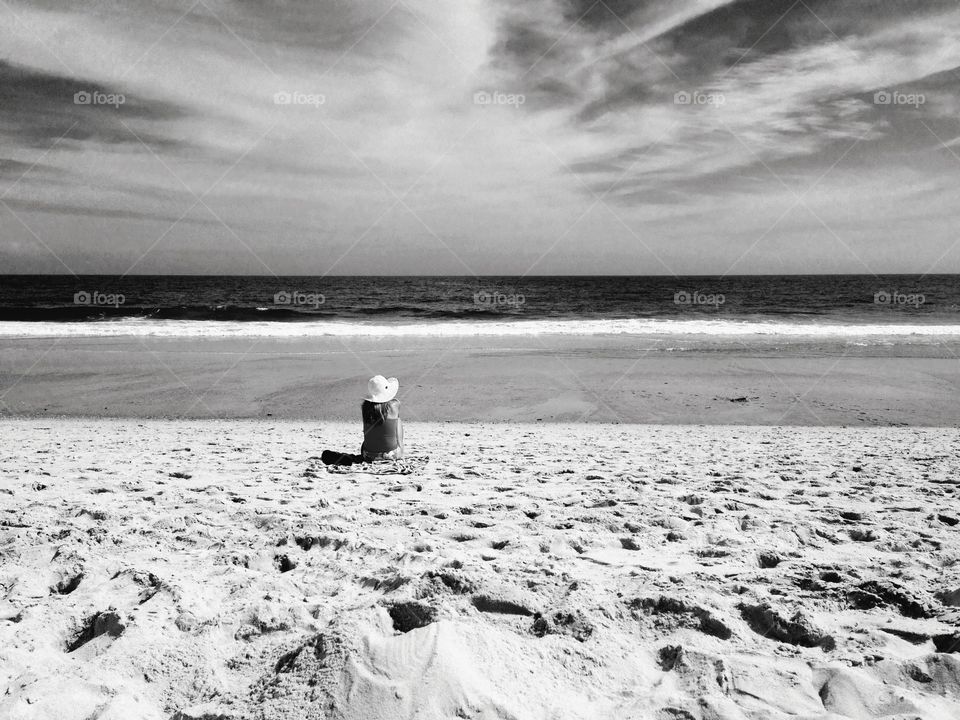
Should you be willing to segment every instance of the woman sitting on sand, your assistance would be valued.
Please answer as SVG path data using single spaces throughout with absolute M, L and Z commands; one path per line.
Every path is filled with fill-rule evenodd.
M 399 414 L 399 400 L 395 399 L 399 386 L 398 380 L 392 377 L 388 379 L 378 375 L 368 381 L 367 395 L 364 397 L 361 409 L 364 437 L 359 455 L 355 455 L 328 450 L 324 450 L 321 455 L 322 462 L 327 465 L 348 466 L 358 463 L 367 463 L 382 460 L 397 460 L 403 458 L 403 429 Z
M 399 382 L 395 377 L 385 378 L 380 374 L 368 380 L 367 396 L 363 400 L 361 408 L 364 438 L 361 448 L 361 456 L 366 463 L 378 460 L 395 460 L 403 457 L 403 430 L 399 412 L 400 401 L 395 398 L 399 388 Z

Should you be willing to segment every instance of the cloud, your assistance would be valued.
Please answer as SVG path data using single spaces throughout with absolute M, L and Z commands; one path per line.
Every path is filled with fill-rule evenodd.
M 903 217 L 930 216 L 935 227 L 949 227 L 951 211 L 935 212 L 929 196 L 945 202 L 960 165 L 950 151 L 960 136 L 958 77 L 960 14 L 955 2 L 791 0 L 487 0 L 372 2 L 291 0 L 115 1 L 65 6 L 52 0 L 17 1 L 0 7 L 0 101 L 1 177 L 10 203 L 61 257 L 103 258 L 104 269 L 117 267 L 182 214 L 194 229 L 222 218 L 238 254 L 210 247 L 191 255 L 189 235 L 181 240 L 180 270 L 196 258 L 197 270 L 248 271 L 249 247 L 277 272 L 524 272 L 535 261 L 542 272 L 585 268 L 583 246 L 599 251 L 593 272 L 631 269 L 639 234 L 671 269 L 731 262 L 808 188 L 811 211 L 846 229 L 846 212 L 883 241 L 887 228 L 871 218 L 887 212 L 853 187 L 865 182 Z M 816 218 L 805 213 L 782 222 L 793 234 L 826 232 Z M 878 90 L 925 96 L 922 105 L 876 103 Z M 83 92 L 125 96 L 122 105 L 74 103 L 72 95 Z M 478 91 L 524 98 L 512 104 L 476 104 Z M 798 244 L 790 263 L 830 264 Z M 706 255 L 691 242 L 721 227 L 720 236 Z M 158 248 L 143 266 L 161 270 L 171 253 Z M 81 229 L 65 234 L 65 217 L 83 218 Z M 930 182 L 928 199 L 912 191 L 922 178 Z M 314 101 L 276 103 L 277 93 Z
M 602 22 L 597 13 L 618 9 L 604 5 L 558 3 L 553 7 L 565 21 L 583 7 L 592 7 L 585 20 L 551 39 L 563 48 L 538 62 L 539 82 L 560 81 L 581 89 L 569 107 L 569 132 L 601 135 L 600 149 L 567 163 L 571 171 L 590 176 L 591 193 L 617 186 L 627 189 L 612 196 L 623 202 L 641 201 L 657 192 L 707 186 L 735 172 L 753 173 L 759 165 L 812 155 L 827 161 L 859 138 L 884 153 L 884 140 L 892 125 L 887 114 L 908 109 L 877 107 L 871 100 L 875 88 L 911 84 L 920 89 L 929 73 L 942 73 L 941 93 L 931 92 L 931 106 L 909 109 L 914 119 L 930 116 L 956 96 L 956 77 L 946 72 L 960 64 L 960 50 L 949 38 L 946 28 L 960 29 L 956 12 L 916 12 L 918 5 L 899 4 L 902 12 L 892 13 L 889 3 L 876 5 L 884 10 L 865 23 L 832 3 L 750 2 L 733 3 L 675 3 L 632 3 L 618 4 L 623 23 Z M 525 19 L 539 28 L 536 32 L 516 20 L 502 32 L 537 36 L 537 47 L 550 47 L 551 37 L 544 28 L 557 26 L 553 20 L 530 16 Z M 677 96 L 704 98 L 702 104 L 677 105 Z M 636 31 L 627 26 L 642 16 L 650 20 Z M 912 134 L 929 144 L 929 135 L 915 127 Z M 509 38 L 496 47 L 510 47 Z M 674 202 L 682 197 L 667 193 Z
M 7 158 L 0 158 L 0 177 L 18 179 L 29 172 L 50 172 L 55 169 L 38 162 L 23 162 Z
M 45 147 L 51 142 L 61 139 L 104 144 L 127 144 L 143 142 L 156 148 L 184 147 L 183 143 L 175 143 L 166 137 L 148 132 L 140 133 L 140 140 L 123 124 L 142 120 L 155 121 L 175 120 L 182 116 L 182 111 L 170 103 L 128 95 L 95 81 L 35 70 L 0 60 L 0 131 L 7 140 L 22 145 Z

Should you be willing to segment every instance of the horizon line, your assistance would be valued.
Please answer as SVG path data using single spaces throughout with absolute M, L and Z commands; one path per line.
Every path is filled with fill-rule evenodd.
M 960 272 L 945 273 L 915 272 L 835 273 L 776 273 L 710 274 L 706 273 L 678 274 L 661 273 L 653 274 L 555 274 L 541 275 L 479 274 L 475 275 L 467 274 L 371 274 L 367 275 L 345 274 L 291 274 L 287 275 L 211 273 L 186 274 L 182 273 L 64 273 L 0 273 L 0 278 L 31 277 L 42 277 L 85 278 L 89 277 L 110 278 L 235 278 L 309 278 L 313 279 L 334 278 L 438 278 L 449 279 L 458 278 L 471 279 L 494 278 L 530 279 L 549 278 L 716 278 L 781 277 L 870 277 L 899 276 L 923 278 L 928 277 L 960 277 Z

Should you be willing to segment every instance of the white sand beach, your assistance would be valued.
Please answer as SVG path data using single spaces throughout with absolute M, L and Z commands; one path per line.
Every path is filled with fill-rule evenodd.
M 16 720 L 404 718 L 829 719 L 960 718 L 960 431 L 943 429 L 409 423 L 408 454 L 431 458 L 423 471 L 408 475 L 334 474 L 312 459 L 324 449 L 356 450 L 356 424 L 253 421 L 134 421 L 36 418 L 0 420 L 0 717 Z

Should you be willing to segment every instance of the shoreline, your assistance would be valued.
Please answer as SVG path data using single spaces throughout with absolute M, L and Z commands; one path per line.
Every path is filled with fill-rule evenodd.
M 836 318 L 818 322 L 808 318 L 801 321 L 768 320 L 755 318 L 695 316 L 691 317 L 625 318 L 525 318 L 521 317 L 428 319 L 397 317 L 390 322 L 374 319 L 317 318 L 300 320 L 193 320 L 128 317 L 110 319 L 47 321 L 0 320 L 0 339 L 140 338 L 191 339 L 272 339 L 277 340 L 397 338 L 423 339 L 561 337 L 632 338 L 638 340 L 665 340 L 690 338 L 702 341 L 746 341 L 765 340 L 781 342 L 883 340 L 906 342 L 932 338 L 960 341 L 960 324 L 937 322 L 940 318 L 910 323 L 890 319 L 886 322 L 844 322 Z

